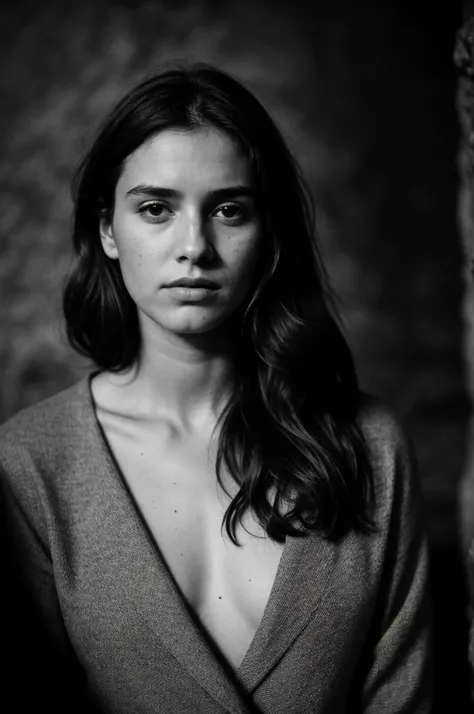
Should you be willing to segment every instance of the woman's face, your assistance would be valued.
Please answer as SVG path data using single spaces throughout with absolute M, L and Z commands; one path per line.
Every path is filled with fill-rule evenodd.
M 111 221 L 102 217 L 100 226 L 103 249 L 109 258 L 119 261 L 125 285 L 137 307 L 142 330 L 158 329 L 177 334 L 195 334 L 209 332 L 224 322 L 244 300 L 251 284 L 259 252 L 261 219 L 257 207 L 251 173 L 248 161 L 229 137 L 210 127 L 191 131 L 166 130 L 152 138 L 128 157 L 116 186 L 114 211 Z

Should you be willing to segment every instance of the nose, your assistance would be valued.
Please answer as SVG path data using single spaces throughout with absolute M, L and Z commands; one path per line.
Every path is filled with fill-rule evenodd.
M 210 261 L 214 255 L 214 249 L 211 238 L 209 228 L 201 218 L 184 218 L 182 224 L 179 228 L 176 244 L 176 258 L 179 263 L 187 261 L 193 263 L 198 263 L 204 261 Z

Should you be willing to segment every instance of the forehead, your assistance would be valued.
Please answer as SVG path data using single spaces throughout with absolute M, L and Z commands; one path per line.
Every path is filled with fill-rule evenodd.
M 249 184 L 251 180 L 251 173 L 248 160 L 239 147 L 229 136 L 212 128 L 200 128 L 192 131 L 167 130 L 155 135 L 141 146 L 127 158 L 119 182 L 125 191 L 139 183 L 155 184 L 167 188 L 177 188 L 181 190 L 202 188 L 204 190 L 244 183 Z

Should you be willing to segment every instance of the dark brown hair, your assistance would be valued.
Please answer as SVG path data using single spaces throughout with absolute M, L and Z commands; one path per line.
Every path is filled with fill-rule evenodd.
M 269 535 L 276 540 L 317 531 L 335 540 L 354 528 L 367 532 L 373 528 L 369 510 L 373 499 L 372 477 L 363 437 L 356 420 L 359 398 L 358 384 L 351 353 L 339 327 L 334 300 L 320 256 L 314 228 L 313 204 L 308 188 L 274 121 L 253 94 L 228 74 L 204 64 L 169 68 L 142 82 L 117 104 L 105 121 L 95 143 L 79 169 L 74 184 L 74 245 L 77 261 L 64 291 L 64 310 L 70 343 L 104 370 L 123 371 L 136 361 L 140 352 L 140 334 L 136 307 L 125 288 L 118 261 L 109 260 L 101 248 L 99 233 L 100 212 L 113 212 L 115 187 L 126 158 L 152 136 L 166 129 L 214 126 L 237 142 L 248 158 L 259 194 L 263 225 L 264 255 L 257 282 L 245 305 L 236 314 L 240 327 L 240 348 L 237 353 L 234 391 L 222 415 L 216 469 L 219 482 L 223 465 L 241 487 L 227 509 L 223 524 L 232 540 L 237 543 L 237 526 L 247 508 L 251 508 Z

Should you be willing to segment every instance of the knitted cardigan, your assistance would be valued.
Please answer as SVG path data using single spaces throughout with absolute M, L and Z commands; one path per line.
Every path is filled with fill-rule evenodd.
M 69 389 L 22 412 L 0 427 L 0 447 L 3 613 L 7 627 L 2 638 L 4 670 L 3 699 L 13 698 L 14 712 L 38 711 L 116 714 L 292 714 L 427 714 L 431 709 L 430 607 L 427 589 L 427 552 L 420 489 L 407 439 L 396 420 L 382 404 L 367 396 L 361 397 L 359 421 L 366 440 L 375 480 L 375 534 L 351 532 L 336 544 L 315 533 L 303 538 L 287 537 L 276 577 L 261 623 L 237 673 L 230 672 L 216 654 L 167 569 L 129 493 L 98 423 L 88 377 Z

